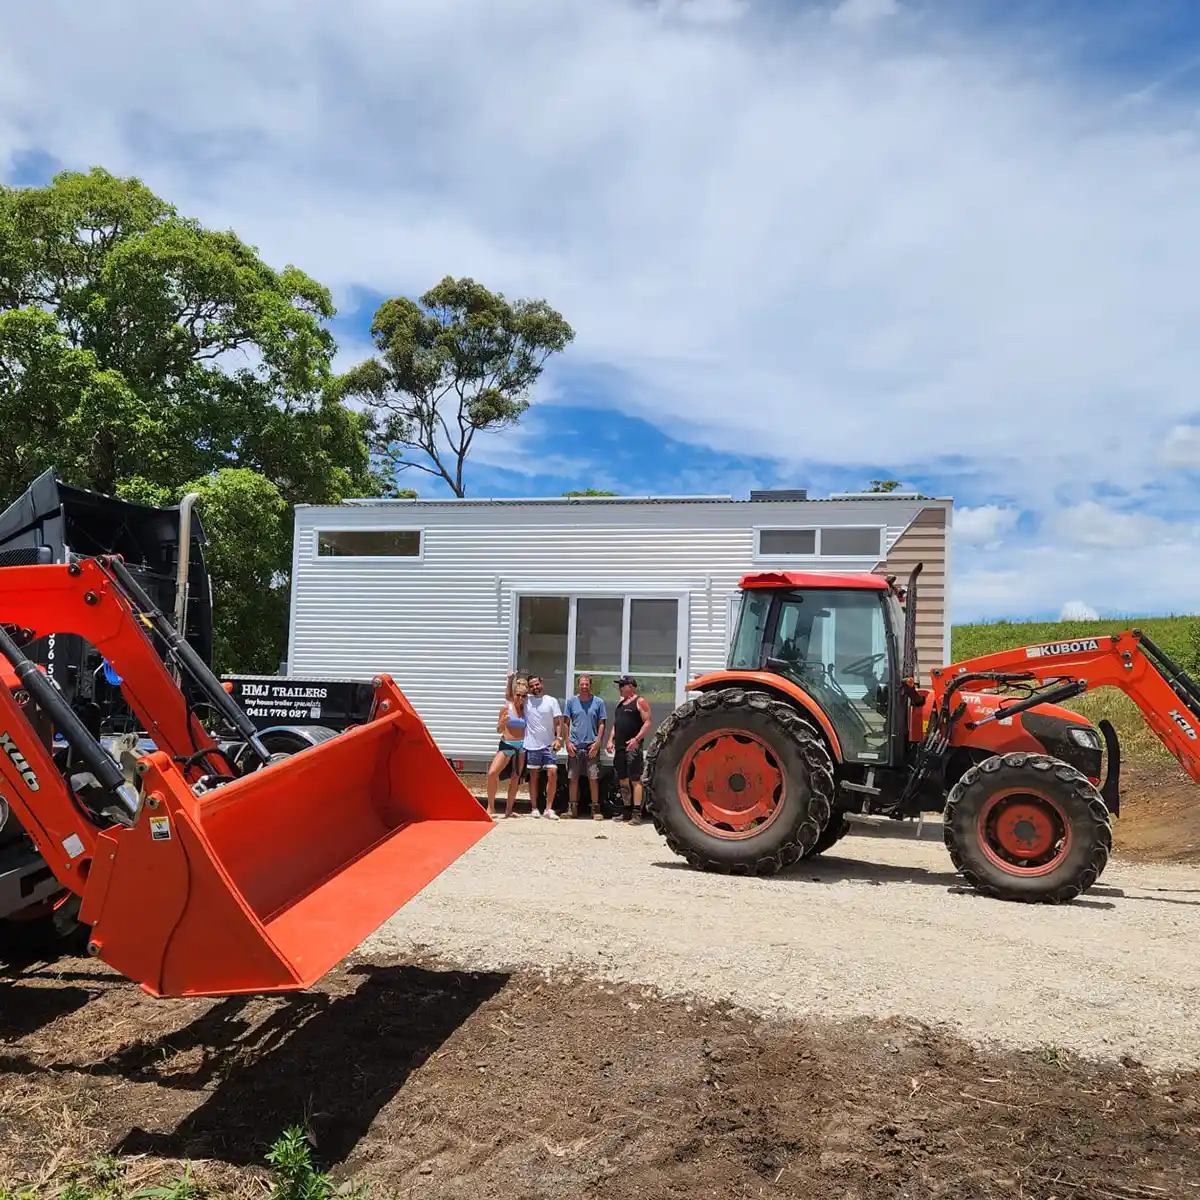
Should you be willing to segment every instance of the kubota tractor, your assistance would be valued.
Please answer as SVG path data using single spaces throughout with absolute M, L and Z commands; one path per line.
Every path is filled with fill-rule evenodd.
M 493 827 L 390 677 L 374 679 L 374 702 L 367 721 L 292 751 L 273 751 L 195 649 L 150 598 L 120 555 L 72 556 L 70 562 L 0 567 L 0 831 L 28 838 L 56 885 L 46 899 L 22 905 L 19 896 L 4 896 L 6 921 L 44 920 L 64 911 L 85 931 L 87 950 L 158 997 L 278 992 L 308 988 Z M 76 634 L 98 651 L 154 750 L 112 755 L 26 648 L 50 634 Z M 227 731 L 216 738 L 197 716 L 197 697 L 215 710 Z M 37 875 L 15 869 L 5 876 L 26 888 Z
M 1031 902 L 1062 902 L 1087 891 L 1104 870 L 1112 847 L 1111 818 L 1119 814 L 1119 743 L 1109 722 L 1095 726 L 1058 703 L 1100 686 L 1114 686 L 1133 698 L 1151 727 L 1193 779 L 1200 780 L 1200 686 L 1139 630 L 1011 650 L 932 670 L 928 688 L 918 682 L 915 636 L 918 565 L 904 589 L 892 577 L 768 572 L 746 576 L 741 583 L 742 605 L 726 669 L 694 680 L 688 688 L 698 694 L 663 720 L 647 750 L 643 781 L 646 808 L 669 847 L 696 867 L 737 874 L 766 874 L 829 849 L 848 832 L 847 812 L 903 819 L 942 813 L 945 843 L 955 867 L 975 889 L 994 897 Z

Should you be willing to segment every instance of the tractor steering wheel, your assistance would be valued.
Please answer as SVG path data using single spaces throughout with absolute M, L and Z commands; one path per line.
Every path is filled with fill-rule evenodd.
M 868 670 L 878 662 L 886 657 L 886 652 L 880 652 L 863 656 L 846 665 L 841 669 L 844 674 L 855 675 L 862 677 L 866 675 Z

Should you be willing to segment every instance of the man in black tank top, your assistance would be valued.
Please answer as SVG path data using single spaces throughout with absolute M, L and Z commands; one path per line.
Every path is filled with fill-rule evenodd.
M 643 743 L 651 728 L 651 711 L 649 703 L 637 694 L 637 682 L 632 676 L 625 675 L 616 680 L 621 698 L 615 707 L 607 749 L 613 756 L 614 771 L 622 792 L 624 812 L 614 816 L 614 820 L 630 819 L 634 825 L 642 822 L 642 786 L 641 779 L 644 762 Z

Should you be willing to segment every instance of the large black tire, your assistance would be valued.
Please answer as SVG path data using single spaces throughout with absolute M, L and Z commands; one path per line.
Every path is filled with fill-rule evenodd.
M 704 693 L 681 706 L 663 721 L 647 751 L 643 777 L 644 806 L 670 849 L 698 869 L 741 875 L 771 875 L 811 851 L 829 821 L 833 791 L 832 758 L 819 736 L 794 708 L 766 693 L 731 688 Z M 680 769 L 692 747 L 718 731 L 726 729 L 744 733 L 757 740 L 773 772 L 779 772 L 781 797 L 770 819 L 745 836 L 734 838 L 707 831 L 690 816 L 678 783 Z
M 814 858 L 830 849 L 850 832 L 851 826 L 844 814 L 834 813 L 824 827 L 812 848 L 803 854 L 802 858 L 806 860 Z
M 944 839 L 954 866 L 974 889 L 991 897 L 1019 902 L 1057 904 L 1072 900 L 1087 891 L 1103 872 L 1112 849 L 1110 814 L 1098 790 L 1082 773 L 1063 761 L 1046 755 L 1017 752 L 991 757 L 967 769 L 949 794 L 944 814 Z

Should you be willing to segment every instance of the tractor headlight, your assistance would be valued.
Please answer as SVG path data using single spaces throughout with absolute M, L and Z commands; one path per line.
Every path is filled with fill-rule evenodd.
M 1099 751 L 1101 747 L 1100 739 L 1098 733 L 1093 729 L 1085 727 L 1070 727 L 1067 734 L 1076 744 L 1088 749 Z

